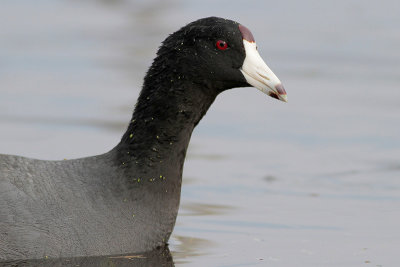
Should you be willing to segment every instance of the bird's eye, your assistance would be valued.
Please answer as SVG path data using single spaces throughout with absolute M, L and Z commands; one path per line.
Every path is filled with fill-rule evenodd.
M 226 42 L 222 40 L 218 40 L 216 43 L 216 47 L 220 50 L 226 50 L 228 46 L 227 42 Z

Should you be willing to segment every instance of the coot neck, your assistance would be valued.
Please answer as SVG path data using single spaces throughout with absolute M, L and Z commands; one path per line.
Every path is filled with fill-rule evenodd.
M 191 78 L 164 67 L 163 69 L 157 68 L 157 64 L 153 64 L 145 78 L 143 87 L 139 97 L 131 120 L 127 130 L 123 136 L 120 143 L 117 147 L 120 164 L 128 166 L 135 166 L 135 170 L 142 169 L 145 173 L 152 170 L 162 170 L 166 168 L 173 169 L 174 175 L 180 178 L 187 149 L 193 129 L 205 114 L 217 95 L 216 91 L 207 86 L 192 82 Z

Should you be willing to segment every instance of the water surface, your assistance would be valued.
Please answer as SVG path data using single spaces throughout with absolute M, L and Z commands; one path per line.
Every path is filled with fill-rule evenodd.
M 176 266 L 397 266 L 400 243 L 400 137 L 400 89 L 400 5 L 398 1 L 365 2 L 360 0 L 340 1 L 180 1 L 65 1 L 59 0 L 17 1 L 5 0 L 0 11 L 0 152 L 46 159 L 73 158 L 103 153 L 115 146 L 124 131 L 140 89 L 142 79 L 160 43 L 167 35 L 185 24 L 198 18 L 213 15 L 234 19 L 249 27 L 255 36 L 261 54 L 284 84 L 288 93 L 289 103 L 285 104 L 268 97 L 253 88 L 234 89 L 220 95 L 193 134 L 185 166 L 180 213 L 169 245 Z

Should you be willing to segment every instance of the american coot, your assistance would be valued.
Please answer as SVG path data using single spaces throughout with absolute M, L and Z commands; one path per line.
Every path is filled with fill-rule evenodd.
M 187 148 L 193 130 L 221 91 L 235 87 L 253 86 L 273 97 L 286 101 L 286 94 L 279 80 L 259 56 L 254 38 L 250 30 L 234 21 L 215 17 L 209 17 L 192 22 L 169 36 L 162 44 L 147 74 L 130 123 L 119 144 L 109 152 L 98 156 L 62 161 L 47 161 L 9 155 L 0 155 L 0 259 L 4 260 L 53 257 L 67 257 L 117 254 L 146 251 L 165 245 L 173 229 L 179 205 L 182 171 Z

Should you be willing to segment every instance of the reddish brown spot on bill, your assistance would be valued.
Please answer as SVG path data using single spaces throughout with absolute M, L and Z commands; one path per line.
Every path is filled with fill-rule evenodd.
M 268 92 L 268 95 L 271 97 L 279 100 L 279 98 L 276 94 L 272 92 Z
M 251 32 L 248 28 L 240 24 L 238 25 L 240 26 L 238 26 L 243 38 L 244 39 L 250 42 L 255 42 L 255 40 L 252 33 Z
M 280 95 L 286 95 L 286 92 L 282 84 L 279 84 L 275 86 L 275 88 Z

